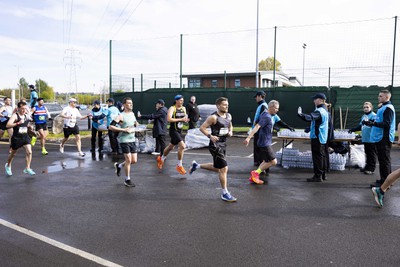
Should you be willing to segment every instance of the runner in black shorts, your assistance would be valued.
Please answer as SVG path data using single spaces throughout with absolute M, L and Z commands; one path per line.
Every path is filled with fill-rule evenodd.
M 37 101 L 37 105 L 32 108 L 32 113 L 35 124 L 36 130 L 39 134 L 41 145 L 42 151 L 42 155 L 47 155 L 48 153 L 45 147 L 46 138 L 48 134 L 47 124 L 47 120 L 52 118 L 51 117 L 51 116 L 44 104 L 44 99 L 42 98 L 38 98 Z M 34 136 L 31 141 L 31 145 L 34 146 L 36 141 L 36 136 Z
M 257 170 L 251 171 L 251 175 L 249 180 L 257 184 L 262 184 L 265 182 L 259 179 L 260 173 L 269 168 L 276 165 L 277 162 L 274 151 L 273 151 L 271 146 L 272 142 L 272 138 L 273 124 L 271 116 L 277 113 L 279 109 L 279 102 L 275 100 L 271 100 L 268 104 L 268 110 L 266 110 L 260 115 L 260 119 L 243 143 L 247 146 L 250 140 L 256 132 L 259 132 L 259 137 L 257 143 L 258 148 L 260 152 L 260 158 L 262 162 Z
M 162 169 L 165 160 L 168 154 L 173 150 L 176 145 L 178 145 L 178 163 L 175 169 L 182 175 L 186 174 L 186 171 L 182 165 L 184 150 L 186 148 L 182 134 L 183 124 L 189 121 L 186 112 L 186 108 L 183 106 L 184 100 L 182 95 L 176 95 L 174 99 L 175 99 L 175 104 L 168 109 L 167 117 L 167 121 L 170 122 L 169 134 L 171 139 L 170 143 L 164 150 L 162 156 L 157 156 L 157 165 L 159 169 Z
M 227 98 L 221 97 L 216 100 L 217 111 L 210 115 L 200 127 L 200 131 L 210 139 L 209 146 L 209 150 L 213 158 L 213 163 L 198 164 L 196 161 L 193 161 L 189 172 L 191 174 L 198 168 L 204 169 L 218 173 L 219 179 L 222 189 L 221 199 L 228 202 L 235 202 L 237 199 L 231 195 L 227 188 L 227 178 L 228 168 L 225 156 L 226 152 L 226 141 L 227 137 L 232 136 L 232 132 L 233 128 L 232 123 L 232 116 L 228 112 L 229 103 Z M 208 131 L 209 126 L 211 129 L 211 135 Z
M 5 165 L 6 176 L 12 176 L 11 166 L 13 159 L 17 152 L 18 148 L 24 147 L 26 154 L 26 167 L 23 172 L 31 175 L 35 175 L 35 173 L 30 166 L 32 158 L 31 140 L 28 134 L 28 129 L 30 120 L 27 114 L 26 102 L 19 102 L 17 105 L 17 112 L 11 116 L 7 124 L 7 128 L 13 128 L 13 135 L 11 139 L 11 152 Z

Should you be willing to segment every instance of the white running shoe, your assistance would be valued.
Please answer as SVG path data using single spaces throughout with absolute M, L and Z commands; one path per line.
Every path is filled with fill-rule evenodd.
M 64 153 L 64 145 L 63 147 L 60 143 L 60 146 L 59 151 L 62 153 Z

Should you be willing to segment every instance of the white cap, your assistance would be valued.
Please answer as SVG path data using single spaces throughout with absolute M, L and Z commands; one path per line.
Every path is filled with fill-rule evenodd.
M 76 102 L 78 101 L 74 98 L 70 98 L 69 101 L 70 102 Z

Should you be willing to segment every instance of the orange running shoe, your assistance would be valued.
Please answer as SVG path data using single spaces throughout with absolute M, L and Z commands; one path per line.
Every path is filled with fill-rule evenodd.
M 179 173 L 183 175 L 186 174 L 186 171 L 183 166 L 178 166 L 177 164 L 176 169 Z
M 164 162 L 161 157 L 162 156 L 158 156 L 157 159 L 157 166 L 159 170 L 160 168 L 160 171 L 163 167 Z
M 256 171 L 252 170 L 254 171 L 251 171 L 251 178 L 254 183 L 259 184 L 264 184 L 264 181 L 263 181 L 259 179 L 259 175 Z

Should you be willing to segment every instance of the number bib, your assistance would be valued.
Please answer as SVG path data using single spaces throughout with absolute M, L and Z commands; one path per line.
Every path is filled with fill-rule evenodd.
M 21 134 L 26 134 L 28 132 L 28 128 L 26 127 L 19 127 L 18 133 Z
M 229 128 L 221 128 L 219 131 L 219 136 L 223 136 L 228 135 L 229 131 Z

